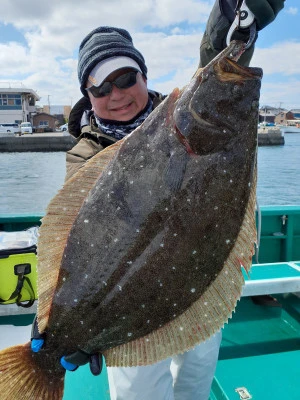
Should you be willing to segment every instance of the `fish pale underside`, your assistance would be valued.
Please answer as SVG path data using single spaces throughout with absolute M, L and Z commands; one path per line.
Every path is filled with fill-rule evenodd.
M 64 186 L 52 200 L 42 221 L 38 243 L 38 311 L 37 316 L 39 331 L 46 333 L 45 345 L 40 352 L 32 354 L 29 343 L 0 351 L 0 392 L 3 399 L 62 399 L 65 369 L 60 366 L 59 359 L 80 349 L 90 354 L 99 352 L 104 354 L 107 366 L 125 366 L 148 365 L 190 349 L 219 331 L 231 316 L 240 297 L 244 280 L 242 269 L 249 273 L 256 240 L 255 212 L 256 192 L 257 120 L 262 69 L 241 67 L 237 61 L 244 48 L 243 42 L 234 41 L 207 66 L 197 71 L 188 85 L 181 90 L 176 89 L 151 114 L 142 125 L 124 139 L 100 152 L 85 164 Z

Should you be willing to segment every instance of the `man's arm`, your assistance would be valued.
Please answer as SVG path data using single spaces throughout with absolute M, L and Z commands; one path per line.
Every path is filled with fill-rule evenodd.
M 226 38 L 231 25 L 235 17 L 235 10 L 238 3 L 242 3 L 235 0 L 216 0 L 208 20 L 205 31 L 200 46 L 200 61 L 199 66 L 203 67 L 209 63 L 214 57 L 226 47 Z M 245 0 L 246 4 L 255 17 L 256 26 L 257 32 L 264 28 L 274 20 L 279 12 L 284 6 L 285 0 Z M 254 50 L 254 45 L 257 35 L 253 43 L 243 54 L 239 59 L 239 63 L 242 65 L 249 66 Z M 231 38 L 247 42 L 249 35 L 249 29 L 242 30 L 237 30 Z

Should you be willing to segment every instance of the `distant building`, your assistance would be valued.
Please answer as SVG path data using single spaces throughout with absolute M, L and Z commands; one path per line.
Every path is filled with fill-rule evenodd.
M 71 111 L 71 106 L 59 105 L 44 105 L 43 107 L 43 111 L 49 114 L 57 116 L 57 117 L 60 121 L 61 119 L 59 116 L 62 116 L 62 120 L 61 122 L 63 123 L 68 122 L 70 113 Z
M 294 117 L 294 118 L 299 119 L 300 119 L 300 109 L 291 109 L 293 110 L 289 110 L 293 113 Z
M 291 111 L 283 111 L 276 115 L 275 119 L 275 123 L 278 125 L 287 125 L 287 121 L 290 121 L 295 119 L 294 113 Z
M 259 112 L 259 122 L 263 122 L 274 123 L 275 121 L 275 113 L 270 110 L 265 109 L 261 109 Z
M 51 131 L 52 132 L 56 130 L 57 126 L 57 122 L 56 117 L 44 112 L 41 112 L 33 116 L 33 128 L 35 132 L 47 132 Z
M 15 84 L 7 82 L 0 82 L 0 123 L 15 123 L 19 124 L 22 122 L 29 122 L 33 123 L 33 116 L 37 113 L 37 109 L 36 102 L 40 100 L 40 98 L 34 90 L 25 87 L 21 84 Z

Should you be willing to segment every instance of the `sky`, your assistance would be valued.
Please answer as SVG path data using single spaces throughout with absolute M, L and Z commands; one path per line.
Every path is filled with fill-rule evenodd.
M 135 47 L 141 51 L 145 58 L 148 69 L 148 88 L 168 94 L 176 87 L 181 88 L 189 82 L 197 67 L 199 60 L 199 45 L 214 1 L 184 0 L 180 1 L 168 0 L 62 0 L 43 1 L 39 0 L 1 0 L 0 29 L 0 87 L 15 87 L 20 85 L 34 90 L 41 98 L 37 105 L 74 105 L 81 97 L 77 75 L 77 65 L 78 49 L 81 41 L 90 31 L 102 25 L 109 25 L 127 29 L 131 34 Z M 251 65 L 262 68 L 264 72 L 259 106 L 281 107 L 287 109 L 300 108 L 300 3 L 296 0 L 287 0 L 284 8 L 272 23 L 259 32 Z

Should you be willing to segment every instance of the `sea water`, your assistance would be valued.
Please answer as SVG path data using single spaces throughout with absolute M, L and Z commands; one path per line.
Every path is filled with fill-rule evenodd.
M 63 185 L 66 169 L 65 152 L 21 152 L 19 153 L 0 153 L 0 215 L 7 214 L 44 213 L 48 204 L 51 199 Z
M 300 166 L 300 133 L 285 134 L 285 144 L 281 146 L 267 146 L 258 148 L 258 180 L 257 197 L 260 205 L 300 205 L 300 188 L 299 184 Z
M 0 153 L 0 215 L 32 213 L 44 213 L 48 204 L 51 199 L 63 185 L 66 171 L 65 152 L 24 152 L 22 153 Z M 258 184 L 257 195 L 259 205 L 300 205 L 300 189 L 299 185 L 300 165 L 300 134 L 285 134 L 285 145 L 258 147 Z

